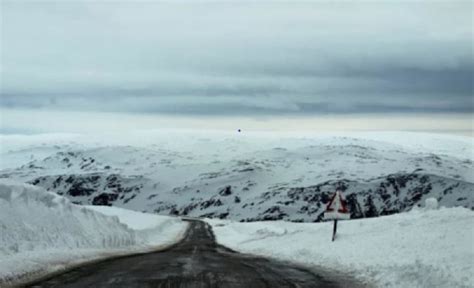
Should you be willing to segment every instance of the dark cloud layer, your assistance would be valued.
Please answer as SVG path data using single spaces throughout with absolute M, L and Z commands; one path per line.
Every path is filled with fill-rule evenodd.
M 2 1 L 1 107 L 18 108 L 197 115 L 316 115 L 356 113 L 474 113 L 473 97 L 472 2 L 435 2 L 429 1 L 376 3 L 363 1 L 334 3 L 319 1 L 301 3 L 267 2 L 122 2 L 46 2 Z

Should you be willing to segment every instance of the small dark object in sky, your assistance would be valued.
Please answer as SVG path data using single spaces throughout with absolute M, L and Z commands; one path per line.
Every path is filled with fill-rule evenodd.
M 236 130 L 240 133 L 241 131 L 241 129 Z

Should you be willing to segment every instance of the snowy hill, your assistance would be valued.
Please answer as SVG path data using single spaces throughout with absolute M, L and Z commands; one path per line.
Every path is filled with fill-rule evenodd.
M 3 147 L 0 156 L 3 161 L 0 177 L 30 183 L 65 196 L 75 203 L 89 205 L 111 205 L 141 211 L 178 215 L 201 216 L 244 221 L 267 220 L 320 221 L 327 198 L 337 188 L 341 188 L 348 200 L 353 218 L 391 214 L 406 211 L 430 197 L 434 197 L 444 206 L 474 208 L 474 189 L 473 140 L 467 137 L 411 133 L 355 133 L 342 135 L 282 134 L 260 133 L 237 134 L 214 132 L 209 133 L 167 131 L 137 133 L 129 137 L 113 136 L 106 137 L 73 135 L 57 136 L 2 136 Z

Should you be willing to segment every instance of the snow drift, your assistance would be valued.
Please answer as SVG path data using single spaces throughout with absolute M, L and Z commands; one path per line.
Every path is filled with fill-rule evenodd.
M 337 271 L 348 272 L 358 279 L 374 282 L 379 287 L 415 288 L 420 287 L 473 287 L 474 279 L 474 251 L 473 247 L 474 239 L 474 212 L 464 208 L 437 208 L 436 199 L 429 199 L 426 208 L 417 208 L 410 212 L 389 216 L 340 222 L 336 242 L 331 242 L 332 222 L 322 223 L 256 222 L 252 223 L 241 223 L 218 220 L 208 220 L 213 226 L 218 242 L 235 250 L 292 261 L 311 266 L 320 265 Z
M 179 235 L 183 233 L 186 225 L 182 222 L 180 218 L 139 212 L 116 207 L 102 206 L 86 206 L 87 208 L 109 216 L 117 216 L 121 223 L 123 223 L 130 228 L 135 230 L 139 240 L 144 243 L 155 244 L 160 245 L 174 243 L 176 238 L 172 235 Z
M 121 222 L 118 216 L 109 216 L 84 207 L 72 204 L 64 197 L 48 192 L 41 188 L 24 184 L 18 184 L 4 180 L 0 182 L 0 284 L 14 282 L 21 278 L 32 277 L 63 268 L 71 264 L 98 258 L 109 255 L 143 251 L 155 245 L 167 244 L 177 240 L 186 227 L 179 219 L 161 216 L 157 218 L 133 211 L 135 222 L 147 220 L 148 226 L 143 229 L 135 229 L 137 225 L 127 225 Z M 166 234 L 162 233 L 164 228 L 171 228 Z M 108 214 L 113 215 L 113 207 Z M 124 214 L 120 210 L 117 214 Z

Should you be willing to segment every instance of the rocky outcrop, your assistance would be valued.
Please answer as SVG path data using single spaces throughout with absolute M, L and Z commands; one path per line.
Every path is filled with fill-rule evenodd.
M 36 185 L 44 188 L 49 191 L 53 191 L 60 195 L 66 196 L 72 201 L 77 204 L 106 205 L 112 206 L 118 202 L 126 203 L 135 197 L 149 180 L 141 176 L 125 177 L 117 174 L 95 173 L 89 173 L 87 174 L 82 174 L 42 176 L 29 181 L 30 184 Z

